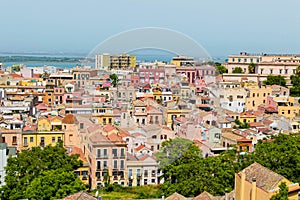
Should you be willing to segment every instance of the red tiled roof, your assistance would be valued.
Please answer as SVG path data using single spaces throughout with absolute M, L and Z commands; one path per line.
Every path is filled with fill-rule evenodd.
M 110 133 L 112 134 L 108 134 L 106 137 L 109 141 L 114 142 L 123 142 L 123 141 L 122 137 L 114 133 Z
M 10 74 L 8 75 L 14 78 L 24 78 L 20 75 L 16 74 Z
M 76 118 L 73 114 L 69 114 L 64 117 L 66 118 L 63 118 L 62 123 L 67 124 L 73 124 L 78 123 L 77 119 Z
M 103 128 L 103 131 L 108 132 L 109 132 L 116 129 L 115 127 L 109 124 L 107 125 Z
M 34 131 L 36 127 L 37 126 L 32 125 L 34 126 L 29 125 L 31 126 L 25 126 L 23 129 L 23 131 Z
M 263 123 L 259 122 L 250 122 L 250 127 L 264 127 Z
M 79 155 L 79 159 L 85 162 L 87 162 L 87 160 L 84 155 L 82 149 L 77 147 L 71 147 L 71 150 L 70 155 L 78 154 Z
M 137 151 L 139 151 L 143 149 L 144 148 L 146 147 L 143 145 L 141 145 L 137 147 L 136 150 Z

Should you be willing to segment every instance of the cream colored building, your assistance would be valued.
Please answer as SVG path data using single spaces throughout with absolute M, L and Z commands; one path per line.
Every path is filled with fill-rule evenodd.
M 269 75 L 271 74 L 276 75 L 280 75 L 288 77 L 291 75 L 296 73 L 296 69 L 299 64 L 300 66 L 300 55 L 284 54 L 251 54 L 246 52 L 242 52 L 237 55 L 232 55 L 228 56 L 227 62 L 223 64 L 227 67 L 229 75 L 237 67 L 241 67 L 245 74 L 249 73 L 248 67 L 250 63 L 254 63 L 256 65 L 255 70 L 255 74 Z

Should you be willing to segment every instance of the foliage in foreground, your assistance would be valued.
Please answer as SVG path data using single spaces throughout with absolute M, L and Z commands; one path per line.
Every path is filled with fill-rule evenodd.
M 234 177 L 235 173 L 240 171 L 254 162 L 257 162 L 275 172 L 282 175 L 286 178 L 293 182 L 300 182 L 300 136 L 295 134 L 291 135 L 281 135 L 274 137 L 272 142 L 260 142 L 256 145 L 256 149 L 254 152 L 242 155 L 238 154 L 235 150 L 231 150 L 224 152 L 219 156 L 213 157 L 203 158 L 200 149 L 191 142 L 185 139 L 179 138 L 163 143 L 163 146 L 160 152 L 156 154 L 157 157 L 160 162 L 160 168 L 163 170 L 165 183 L 160 186 L 160 190 L 168 196 L 176 192 L 177 192 L 187 197 L 190 196 L 196 196 L 205 191 L 206 191 L 214 195 L 224 195 L 226 190 L 231 191 L 234 187 Z
M 59 143 L 55 146 L 47 146 L 43 149 L 39 147 L 34 147 L 30 150 L 24 150 L 15 157 L 9 157 L 6 170 L 7 174 L 5 178 L 6 185 L 1 188 L 4 192 L 4 198 L 13 200 L 22 199 L 58 199 L 85 189 L 84 184 L 77 177 L 73 170 L 81 166 L 82 162 L 77 159 L 79 155 L 67 155 L 62 143 Z
M 141 186 L 131 187 L 125 187 L 121 185 L 117 184 L 110 184 L 99 190 L 101 195 L 104 199 L 142 199 L 157 198 L 161 197 L 161 194 L 159 193 L 158 186 L 154 185 Z
M 280 190 L 279 191 L 276 195 L 273 195 L 270 200 L 288 200 L 288 188 L 285 182 L 282 182 L 279 186 Z

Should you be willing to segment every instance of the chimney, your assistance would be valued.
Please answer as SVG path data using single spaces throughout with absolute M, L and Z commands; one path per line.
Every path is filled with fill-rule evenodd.
M 245 189 L 246 175 L 245 170 L 246 169 L 242 170 L 241 175 L 241 186 L 240 199 L 238 200 L 243 200 L 245 196 Z
M 256 179 L 254 176 L 252 179 L 252 183 L 251 196 L 251 200 L 256 200 Z

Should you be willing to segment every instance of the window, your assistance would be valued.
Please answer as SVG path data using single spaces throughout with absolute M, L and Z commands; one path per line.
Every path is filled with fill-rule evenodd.
M 101 161 L 97 161 L 97 170 L 101 170 Z
M 55 137 L 52 137 L 52 143 L 55 143 Z
M 24 146 L 28 146 L 28 142 L 27 137 L 24 137 Z
M 118 157 L 117 156 L 117 149 L 112 149 L 112 153 L 114 158 Z
M 103 157 L 107 158 L 108 157 L 107 153 L 107 149 L 103 149 Z
M 114 169 L 118 169 L 118 162 L 119 161 L 115 160 L 113 162 L 113 167 Z
M 42 137 L 40 139 L 40 144 L 41 146 L 45 146 L 45 139 L 46 138 Z
M 144 177 L 148 177 L 148 170 L 144 170 Z
M 80 123 L 80 129 L 83 129 L 84 128 L 84 124 L 82 123 Z
M 121 150 L 121 157 L 124 158 L 125 156 L 125 151 L 123 147 Z
M 147 179 L 144 179 L 144 185 L 147 185 Z
M 61 137 L 58 137 L 58 141 L 61 141 Z
M 2 143 L 5 143 L 5 137 L 2 137 Z
M 12 142 L 15 146 L 17 143 L 17 137 L 15 136 L 13 136 L 13 141 Z
M 128 173 L 129 179 L 132 175 L 132 169 L 129 169 Z
M 151 181 L 154 185 L 155 183 L 155 179 L 151 179 Z
M 270 69 L 270 74 L 273 74 L 273 69 Z
M 107 161 L 103 161 L 103 168 L 106 169 L 107 169 Z
M 123 169 L 124 169 L 124 160 L 121 160 L 120 163 L 120 168 Z
M 100 158 L 101 156 L 101 149 L 97 149 L 97 156 L 95 157 Z

